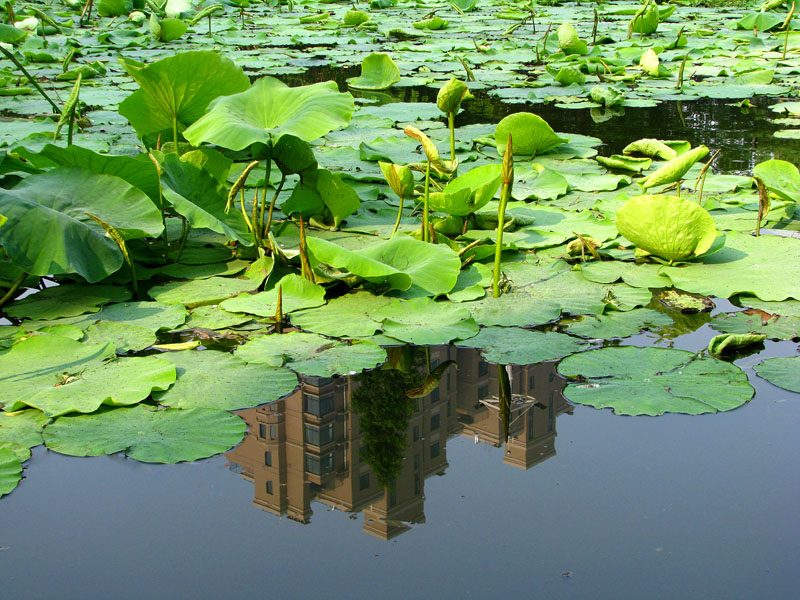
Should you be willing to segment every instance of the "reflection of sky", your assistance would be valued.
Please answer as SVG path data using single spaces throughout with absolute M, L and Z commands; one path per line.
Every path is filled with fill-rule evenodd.
M 220 598 L 250 594 L 280 598 L 334 597 L 407 598 L 411 595 L 484 598 L 501 592 L 526 597 L 564 598 L 791 597 L 800 584 L 797 568 L 800 447 L 796 444 L 800 414 L 799 396 L 773 387 L 750 374 L 759 394 L 750 404 L 729 413 L 703 416 L 622 417 L 580 406 L 557 421 L 557 455 L 527 471 L 502 465 L 502 450 L 461 436 L 447 440 L 447 474 L 425 481 L 425 523 L 388 543 L 364 534 L 361 522 L 315 502 L 313 521 L 308 527 L 270 515 L 251 505 L 254 488 L 231 473 L 221 457 L 190 465 L 154 466 L 116 457 L 70 458 L 36 449 L 22 485 L 2 501 L 0 566 L 4 598 Z M 768 356 L 795 352 L 796 344 L 770 342 L 763 353 L 736 362 L 746 368 Z

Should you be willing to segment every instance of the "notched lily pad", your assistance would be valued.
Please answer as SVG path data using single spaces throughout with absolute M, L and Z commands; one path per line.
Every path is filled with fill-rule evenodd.
M 481 349 L 481 354 L 486 361 L 501 364 L 533 364 L 545 361 L 558 359 L 573 353 L 582 351 L 588 348 L 586 343 L 566 335 L 553 332 L 542 332 L 512 327 L 483 327 L 477 335 L 467 340 L 457 342 L 457 345 Z
M 763 361 L 754 367 L 755 372 L 761 377 L 773 384 L 784 389 L 800 393 L 800 356 L 793 357 L 784 357 L 770 358 Z
M 719 360 L 680 350 L 650 347 L 642 348 L 629 346 L 598 349 L 566 358 L 559 364 L 558 371 L 564 376 L 582 381 L 566 386 L 564 394 L 570 401 L 599 408 L 611 407 L 617 415 L 659 415 L 669 412 L 700 414 L 731 410 L 744 404 L 752 398 L 754 391 L 747 381 L 747 376 L 736 366 Z
M 80 315 L 89 312 L 96 312 L 101 305 L 113 302 L 119 302 L 127 300 L 131 297 L 131 292 L 126 288 L 116 286 L 104 285 L 67 284 L 48 288 L 13 303 L 3 310 L 10 316 L 19 319 L 35 319 L 47 320 Z
M 739 334 L 751 333 L 756 334 L 764 334 L 767 338 L 777 340 L 790 340 L 800 338 L 800 317 L 783 317 L 758 310 L 746 310 L 741 312 L 722 314 L 712 317 L 710 324 L 713 328 L 724 333 Z
M 240 442 L 246 431 L 246 424 L 241 418 L 226 411 L 207 408 L 179 409 L 157 409 L 141 405 L 104 410 L 90 415 L 69 416 L 61 417 L 45 428 L 44 439 L 48 448 L 59 453 L 76 456 L 98 456 L 124 451 L 127 457 L 144 462 L 171 464 L 184 461 L 192 461 L 209 457 L 228 450 Z
M 7 448 L 0 448 L 0 498 L 14 490 L 21 479 L 22 466 L 20 461 L 13 451 Z

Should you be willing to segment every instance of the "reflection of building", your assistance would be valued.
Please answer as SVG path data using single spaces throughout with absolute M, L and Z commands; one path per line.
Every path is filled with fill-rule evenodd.
M 457 360 L 459 369 L 449 368 L 436 390 L 418 401 L 405 432 L 406 442 L 402 467 L 391 492 L 380 486 L 370 468 L 361 458 L 363 442 L 359 414 L 350 409 L 352 394 L 360 384 L 352 378 L 325 378 L 303 377 L 300 389 L 278 402 L 239 413 L 248 423 L 248 434 L 244 441 L 227 456 L 242 476 L 254 484 L 254 504 L 269 512 L 306 524 L 312 517 L 311 501 L 316 500 L 343 512 L 364 512 L 364 531 L 383 539 L 390 539 L 407 530 L 410 524 L 424 522 L 424 481 L 428 476 L 444 473 L 447 467 L 446 443 L 449 435 L 462 434 L 498 446 L 502 439 L 502 426 L 498 413 L 479 401 L 498 394 L 497 367 L 482 361 L 476 351 L 443 346 L 431 348 L 431 367 L 445 360 Z M 509 438 L 503 462 L 527 469 L 554 453 L 555 415 L 569 409 L 560 392 L 564 382 L 556 376 L 553 363 L 512 369 L 512 390 L 514 394 L 535 397 L 539 402 L 512 410 Z

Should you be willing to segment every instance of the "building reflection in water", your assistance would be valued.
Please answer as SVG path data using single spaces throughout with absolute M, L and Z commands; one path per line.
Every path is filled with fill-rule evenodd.
M 355 410 L 353 404 L 363 407 L 359 387 L 368 383 L 356 377 L 321 378 L 303 377 L 300 388 L 280 401 L 238 413 L 248 422 L 248 435 L 238 447 L 227 454 L 232 469 L 254 484 L 254 504 L 267 511 L 303 523 L 309 523 L 313 513 L 310 502 L 317 501 L 346 513 L 364 513 L 363 530 L 386 541 L 408 530 L 412 524 L 424 523 L 424 482 L 430 475 L 443 475 L 448 465 L 446 447 L 447 439 L 458 434 L 503 449 L 502 463 L 526 470 L 555 454 L 556 415 L 572 411 L 562 394 L 565 382 L 557 374 L 554 363 L 508 367 L 512 399 L 504 422 L 499 378 L 503 369 L 482 360 L 477 350 L 442 346 L 430 348 L 432 369 L 445 360 L 455 360 L 458 368 L 448 367 L 437 388 L 427 396 L 415 400 L 405 399 L 405 390 L 398 391 L 409 405 L 404 445 L 402 427 L 398 432 L 397 457 L 398 471 L 394 477 L 394 487 L 384 488 L 366 458 L 375 454 L 366 450 L 365 439 L 375 435 L 372 421 L 376 416 Z M 371 381 L 385 372 L 377 371 Z M 506 426 L 509 436 L 504 443 Z

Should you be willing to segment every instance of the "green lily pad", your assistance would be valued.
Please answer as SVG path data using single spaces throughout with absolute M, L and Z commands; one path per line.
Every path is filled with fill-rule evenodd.
M 659 274 L 660 265 L 647 263 L 641 264 L 619 261 L 593 261 L 581 265 L 581 272 L 585 279 L 599 283 L 612 283 L 619 280 L 623 281 L 629 286 L 641 288 L 657 288 L 671 286 L 671 280 L 666 276 Z
M 0 448 L 0 498 L 14 490 L 17 486 L 21 478 L 22 467 L 20 461 L 11 449 L 5 448 Z
M 599 408 L 611 407 L 617 415 L 659 415 L 669 412 L 700 414 L 731 410 L 744 404 L 752 398 L 754 391 L 747 381 L 747 377 L 737 366 L 721 361 L 680 350 L 653 347 L 643 348 L 629 346 L 597 349 L 566 358 L 558 366 L 559 373 L 570 378 L 580 378 L 585 382 L 568 384 L 563 393 L 569 401 Z
M 791 298 L 800 299 L 800 288 L 797 284 L 800 279 L 800 240 L 770 236 L 754 237 L 731 231 L 727 235 L 725 247 L 719 251 L 684 266 L 663 268 L 662 273 L 670 277 L 675 287 L 691 292 L 726 298 L 738 293 L 749 293 L 767 301 L 779 301 Z
M 229 312 L 215 305 L 204 305 L 193 309 L 189 317 L 185 323 L 184 328 L 189 329 L 193 328 L 212 329 L 210 330 L 224 329 L 238 326 L 253 319 L 248 315 L 237 314 Z
M 515 156 L 520 155 L 533 156 L 544 153 L 568 141 L 568 139 L 558 136 L 544 119 L 532 113 L 521 112 L 512 114 L 502 119 L 497 125 L 494 135 L 498 151 L 501 155 L 505 154 L 508 136 L 512 135 L 513 152 Z
M 144 349 L 156 343 L 157 337 L 154 331 L 130 323 L 110 321 L 100 321 L 86 329 L 84 343 L 97 344 L 114 343 L 117 354 Z
M 156 331 L 166 329 L 174 329 L 185 322 L 187 314 L 185 307 L 175 304 L 166 304 L 158 302 L 127 302 L 107 305 L 97 313 L 84 316 L 68 322 L 84 328 L 99 321 L 108 322 L 119 322 L 137 326 L 150 331 Z
M 293 311 L 321 306 L 325 303 L 325 290 L 321 286 L 295 274 L 288 274 L 276 283 L 274 289 L 254 294 L 243 294 L 222 302 L 220 307 L 230 312 L 245 313 L 266 317 L 274 317 L 276 313 L 279 287 L 282 291 L 282 311 L 287 314 Z
M 768 337 L 763 334 L 723 334 L 712 337 L 707 347 L 709 354 L 720 356 L 727 353 L 756 344 L 763 342 Z
M 170 363 L 154 356 L 123 358 L 111 362 L 92 365 L 60 385 L 46 387 L 24 400 L 26 404 L 43 411 L 47 417 L 53 417 L 72 412 L 90 413 L 95 411 L 102 405 L 128 405 L 135 404 L 147 398 L 153 390 L 165 390 L 176 381 L 175 367 Z
M 661 312 L 644 308 L 623 312 L 611 311 L 601 315 L 581 317 L 581 320 L 570 323 L 565 327 L 568 333 L 586 338 L 598 338 L 607 339 L 628 337 L 646 329 L 655 329 L 673 324 L 673 319 Z
M 47 335 L 30 337 L 15 344 L 7 351 L 0 355 L 0 403 L 9 412 L 24 408 L 27 400 L 44 386 L 54 386 L 66 377 L 80 372 L 92 365 L 114 356 L 114 344 L 93 345 L 80 343 L 60 336 Z
M 295 312 L 290 317 L 292 324 L 304 330 L 332 337 L 368 337 L 373 335 L 381 329 L 381 322 L 371 318 L 370 314 L 392 301 L 390 297 L 376 296 L 368 292 L 355 292 L 332 300 L 322 307 Z
M 370 313 L 370 319 L 381 321 L 384 334 L 402 341 L 419 345 L 430 345 L 445 344 L 455 339 L 466 339 L 472 337 L 478 333 L 479 328 L 467 308 L 453 304 L 433 301 L 429 298 L 416 298 L 409 300 L 395 299 L 390 303 Z
M 795 392 L 800 393 L 800 356 L 793 357 L 780 357 L 767 359 L 756 365 L 754 369 L 757 374 L 774 385 Z
M 9 316 L 20 319 L 54 319 L 75 316 L 90 312 L 96 312 L 102 304 L 128 300 L 131 296 L 130 290 L 119 286 L 99 285 L 88 286 L 77 284 L 67 284 L 47 288 L 8 305 L 4 310 Z
M 385 53 L 372 53 L 364 58 L 361 65 L 361 75 L 348 80 L 348 85 L 354 89 L 371 90 L 380 90 L 387 89 L 396 83 L 401 80 L 399 69 L 389 55 Z
M 734 313 L 720 314 L 712 317 L 710 324 L 713 328 L 724 333 L 741 334 L 750 333 L 765 334 L 767 338 L 777 340 L 790 340 L 800 338 L 800 317 L 771 315 L 762 313 L 758 311 L 744 311 Z
M 248 363 L 265 364 L 274 367 L 286 366 L 298 373 L 310 376 L 327 377 L 357 373 L 377 366 L 386 360 L 386 352 L 379 346 L 370 342 L 358 340 L 349 342 L 332 340 L 313 333 L 291 332 L 284 334 L 273 334 L 254 339 L 237 348 L 235 356 Z
M 663 305 L 675 311 L 687 314 L 709 312 L 715 308 L 715 304 L 711 299 L 701 295 L 691 294 L 679 290 L 670 289 L 657 293 L 656 297 Z
M 288 369 L 245 363 L 230 354 L 211 350 L 199 351 L 164 352 L 160 357 L 173 363 L 177 372 L 177 382 L 167 391 L 154 393 L 153 397 L 161 404 L 175 408 L 189 408 L 202 407 L 229 410 L 236 410 L 253 407 L 275 401 L 292 392 L 297 386 L 297 375 Z
M 228 450 L 240 442 L 246 431 L 246 424 L 241 418 L 226 411 L 204 408 L 182 409 L 155 409 L 141 405 L 101 411 L 95 414 L 61 417 L 45 428 L 44 437 L 47 447 L 55 452 L 76 456 L 94 456 L 110 454 L 122 451 L 130 458 L 144 462 L 169 464 L 206 458 Z
M 558 359 L 573 353 L 583 351 L 588 347 L 585 342 L 560 333 L 552 332 L 543 332 L 523 329 L 516 327 L 483 327 L 477 335 L 469 339 L 456 342 L 457 346 L 462 346 L 481 349 L 481 354 L 486 361 L 502 364 L 518 364 L 522 365 L 533 364 Z
M 741 306 L 760 310 L 770 314 L 777 314 L 783 316 L 789 316 L 800 317 L 800 301 L 793 300 L 789 300 L 774 302 L 763 301 L 754 296 L 744 294 L 738 296 L 737 301 Z
M 29 448 L 37 446 L 43 443 L 42 430 L 49 420 L 41 411 L 31 409 L 16 412 L 12 414 L 0 412 L 0 442 L 17 444 Z
M 190 309 L 199 306 L 211 304 L 218 304 L 227 299 L 245 292 L 252 292 L 260 286 L 263 280 L 240 278 L 212 277 L 208 279 L 171 282 L 151 288 L 148 294 L 158 302 L 166 304 L 181 304 Z
M 31 455 L 31 451 L 28 447 L 12 442 L 6 442 L 0 441 L 0 449 L 4 448 L 12 451 L 19 461 L 22 463 L 30 459 Z

